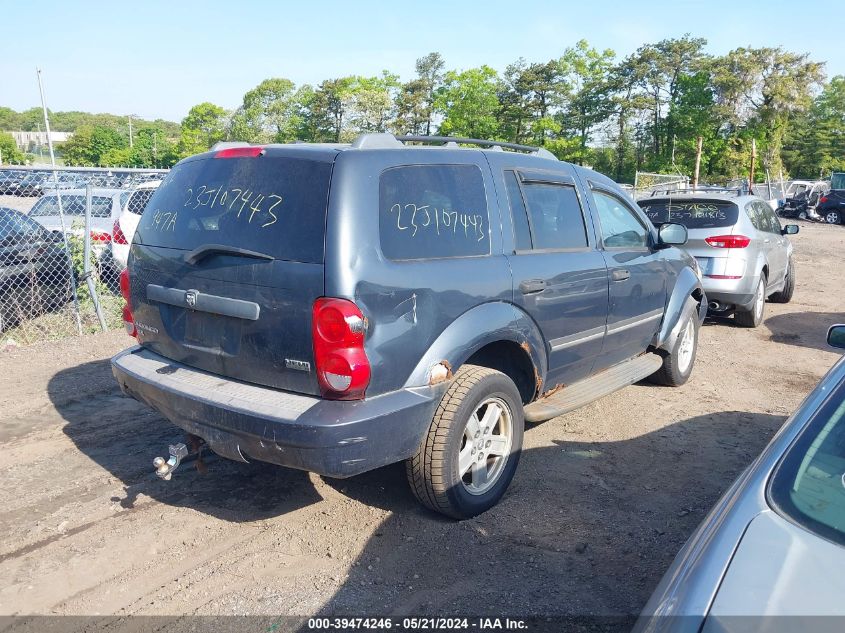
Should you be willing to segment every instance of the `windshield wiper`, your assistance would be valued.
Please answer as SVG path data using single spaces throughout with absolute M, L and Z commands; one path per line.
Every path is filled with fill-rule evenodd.
M 267 254 L 233 246 L 217 244 L 206 244 L 196 248 L 186 255 L 185 261 L 190 264 L 196 264 L 210 256 L 219 254 L 226 255 L 230 255 L 263 260 L 273 261 L 275 258 Z

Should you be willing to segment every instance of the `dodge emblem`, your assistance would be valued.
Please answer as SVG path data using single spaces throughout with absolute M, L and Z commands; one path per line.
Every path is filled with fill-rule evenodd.
M 188 290 L 185 294 L 185 300 L 188 307 L 193 308 L 196 304 L 197 299 L 198 291 L 194 290 Z

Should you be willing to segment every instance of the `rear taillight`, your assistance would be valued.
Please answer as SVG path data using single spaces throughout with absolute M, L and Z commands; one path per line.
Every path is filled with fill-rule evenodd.
M 340 400 L 362 399 L 370 380 L 370 364 L 364 350 L 364 336 L 366 328 L 366 322 L 360 310 L 351 300 L 323 297 L 314 302 L 312 313 L 312 338 L 316 371 L 321 392 L 324 398 Z
M 97 244 L 102 244 L 110 242 L 113 237 L 108 232 L 93 230 L 90 233 L 90 238 L 92 243 Z
M 245 147 L 233 147 L 220 150 L 214 154 L 214 158 L 241 158 L 256 157 L 263 154 L 264 150 L 263 146 L 249 146 Z
M 137 338 L 137 332 L 130 306 L 130 283 L 128 269 L 124 269 L 120 274 L 119 278 L 119 282 L 121 294 L 125 301 L 122 311 L 122 316 L 125 328 L 129 335 Z
M 119 219 L 115 221 L 113 226 L 112 239 L 114 244 L 123 245 L 128 245 L 128 241 L 125 236 L 120 227 Z
M 709 245 L 716 248 L 744 248 L 748 246 L 750 242 L 750 238 L 743 235 L 722 235 L 720 236 L 714 236 L 705 238 L 705 242 Z
M 822 196 L 819 200 L 820 203 L 826 203 L 828 200 L 827 196 Z

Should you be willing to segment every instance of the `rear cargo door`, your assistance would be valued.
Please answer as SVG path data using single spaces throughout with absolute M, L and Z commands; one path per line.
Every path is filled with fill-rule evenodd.
M 244 152 L 224 151 L 187 160 L 174 168 L 147 204 L 134 238 L 129 261 L 131 302 L 141 344 L 171 359 L 227 377 L 304 393 L 319 394 L 313 366 L 311 335 L 311 312 L 313 301 L 324 293 L 323 263 L 327 204 L 334 154 L 325 152 L 316 157 L 299 157 L 294 150 L 281 148 L 236 148 Z

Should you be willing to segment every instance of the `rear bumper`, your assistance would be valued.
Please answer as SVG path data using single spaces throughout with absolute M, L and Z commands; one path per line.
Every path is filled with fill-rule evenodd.
M 741 279 L 733 280 L 714 279 L 704 276 L 702 286 L 709 301 L 715 301 L 722 304 L 732 305 L 741 310 L 750 310 L 754 303 L 755 291 L 760 277 L 743 276 Z
M 113 373 L 123 392 L 154 408 L 179 427 L 204 439 L 212 450 L 224 457 L 240 461 L 258 460 L 338 478 L 347 477 L 405 459 L 414 454 L 427 430 L 447 382 L 436 386 L 405 389 L 360 401 L 330 401 L 232 380 L 178 363 L 137 346 L 117 354 L 111 361 Z

